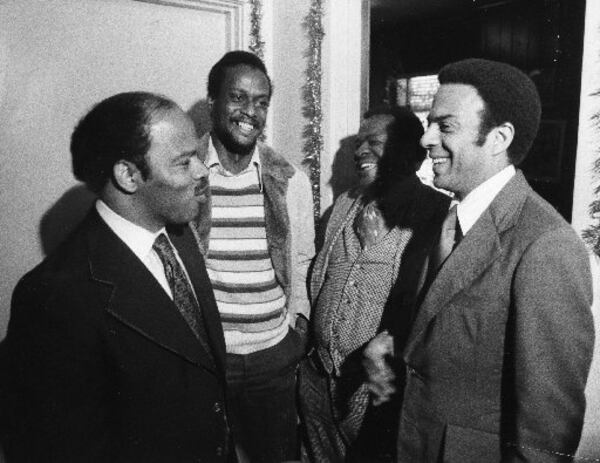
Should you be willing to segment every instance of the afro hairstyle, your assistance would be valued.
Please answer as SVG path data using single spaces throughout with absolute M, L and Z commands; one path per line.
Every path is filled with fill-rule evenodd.
M 225 80 L 227 70 L 238 65 L 244 65 L 260 71 L 264 73 L 269 83 L 269 97 L 273 92 L 273 86 L 263 61 L 256 55 L 250 52 L 239 50 L 235 50 L 226 53 L 218 62 L 214 64 L 209 73 L 207 89 L 208 96 L 214 100 L 218 97 L 220 90 L 222 84 Z
M 541 104 L 539 95 L 534 83 L 525 73 L 515 67 L 505 63 L 490 60 L 471 58 L 445 65 L 440 71 L 438 77 L 440 84 L 462 84 L 469 85 L 475 88 L 485 104 L 485 112 L 482 116 L 480 134 L 485 135 L 494 127 L 509 121 L 514 127 L 515 131 L 514 138 L 508 150 L 509 159 L 515 165 L 519 165 L 525 158 L 535 139 L 539 126 L 541 114 Z

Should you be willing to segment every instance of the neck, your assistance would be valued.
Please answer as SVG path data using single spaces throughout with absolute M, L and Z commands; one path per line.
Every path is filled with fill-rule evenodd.
M 455 196 L 459 201 L 463 201 L 471 192 L 498 174 L 511 164 L 507 163 L 498 163 L 490 168 L 487 172 L 483 173 L 482 174 L 478 181 L 472 183 L 468 188 L 463 191 L 459 191 L 455 192 Z
M 254 147 L 247 152 L 234 152 L 226 147 L 216 134 L 213 132 L 211 136 L 214 146 L 217 152 L 218 157 L 221 164 L 226 170 L 234 174 L 237 174 L 247 168 L 250 162 Z
M 104 201 L 109 208 L 122 217 L 132 223 L 154 233 L 162 229 L 166 224 L 160 223 L 151 218 L 149 214 L 145 214 L 143 209 L 139 207 L 136 203 L 134 195 L 126 195 L 111 188 L 104 191 L 100 198 Z

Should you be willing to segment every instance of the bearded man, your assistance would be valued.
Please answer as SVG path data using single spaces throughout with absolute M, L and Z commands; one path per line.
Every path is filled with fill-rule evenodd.
M 395 430 L 394 422 L 398 415 L 398 401 L 381 408 L 368 410 L 369 394 L 361 362 L 363 347 L 387 326 L 404 326 L 407 332 L 412 316 L 410 306 L 394 307 L 395 294 L 411 294 L 417 285 L 419 263 L 427 256 L 423 251 L 434 238 L 447 210 L 450 198 L 421 183 L 416 173 L 427 152 L 418 144 L 424 130 L 417 117 L 407 108 L 382 108 L 366 113 L 358 134 L 354 158 L 360 185 L 339 197 L 334 206 L 327 228 L 323 247 L 316 259 L 311 280 L 314 346 L 306 362 L 301 366 L 300 385 L 301 409 L 307 435 L 307 450 L 312 461 L 390 461 L 393 457 Z M 396 344 L 401 345 L 401 334 L 396 334 Z

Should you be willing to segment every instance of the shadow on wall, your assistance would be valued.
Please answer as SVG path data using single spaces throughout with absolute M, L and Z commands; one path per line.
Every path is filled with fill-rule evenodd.
M 212 126 L 211 121 L 209 108 L 207 99 L 202 99 L 195 103 L 188 109 L 187 113 L 193 121 L 198 136 L 201 137 L 206 133 L 209 132 Z
M 340 194 L 353 187 L 358 185 L 358 178 L 356 174 L 354 162 L 353 158 L 356 147 L 356 135 L 352 135 L 341 139 L 339 147 L 334 157 L 332 167 L 332 174 L 328 183 L 332 188 L 334 202 Z
M 65 193 L 61 197 L 43 216 L 40 223 L 40 239 L 44 255 L 50 254 L 69 234 L 83 219 L 94 202 L 96 196 L 92 193 L 83 185 L 79 185 L 70 189 Z
M 340 140 L 340 145 L 333 159 L 331 176 L 327 184 L 332 188 L 334 202 L 343 192 L 358 185 L 358 178 L 356 174 L 353 158 L 356 141 L 356 135 L 351 135 Z M 332 211 L 333 206 L 329 206 L 325 211 L 322 211 L 321 218 L 317 226 L 316 243 L 317 252 L 321 248 L 324 238 L 326 226 Z
M 1 417 L 5 417 L 7 412 L 4 410 L 7 406 L 4 401 L 6 399 L 6 395 L 4 391 L 3 392 L 4 383 L 0 385 L 0 463 L 6 463 L 6 458 L 4 454 L 3 448 L 7 437 L 6 436 L 7 431 L 5 428 L 6 424 L 4 420 L 1 419 Z M 5 345 L 4 341 L 0 341 L 0 378 L 8 378 L 7 373 L 3 370 L 7 364 L 7 358 Z
M 39 231 L 40 239 L 44 255 L 50 254 L 69 234 L 85 216 L 95 200 L 95 195 L 82 185 L 78 185 L 65 192 L 56 203 L 46 211 L 40 222 Z M 0 384 L 0 463 L 4 463 L 7 461 L 2 448 L 6 446 L 7 434 L 6 423 L 1 418 L 8 416 L 5 407 L 9 409 L 10 401 L 3 392 L 4 383 Z M 0 342 L 0 378 L 7 378 L 7 374 L 4 370 L 8 364 L 5 340 Z

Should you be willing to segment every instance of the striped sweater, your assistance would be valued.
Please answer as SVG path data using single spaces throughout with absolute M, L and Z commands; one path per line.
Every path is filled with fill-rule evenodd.
M 227 352 L 237 354 L 247 354 L 273 346 L 283 339 L 289 328 L 285 294 L 275 277 L 273 265 L 268 251 L 265 227 L 264 198 L 260 188 L 256 167 L 252 161 L 247 169 L 235 176 L 227 172 L 218 164 L 210 169 L 210 178 L 212 201 L 212 219 L 207 258 L 207 267 L 222 320 Z

